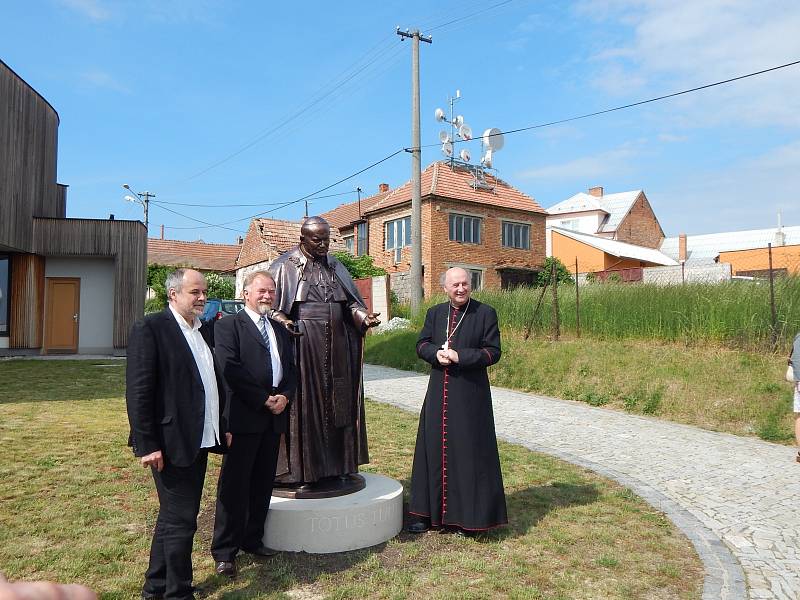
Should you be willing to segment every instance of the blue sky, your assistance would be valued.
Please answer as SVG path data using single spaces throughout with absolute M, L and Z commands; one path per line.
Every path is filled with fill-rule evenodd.
M 410 45 L 395 34 L 395 25 L 432 34 L 433 44 L 421 44 L 422 144 L 436 144 L 441 127 L 432 116 L 459 88 L 463 97 L 455 106 L 476 133 L 490 127 L 509 130 L 579 115 L 697 86 L 800 59 L 800 4 L 794 0 L 730 0 L 482 1 L 212 2 L 205 0 L 33 0 L 4 2 L 0 8 L 0 57 L 49 101 L 60 114 L 58 182 L 69 185 L 68 217 L 141 219 L 141 207 L 123 200 L 122 182 L 156 194 L 150 213 L 150 236 L 158 237 L 163 223 L 166 238 L 233 243 L 255 213 L 292 220 L 303 216 L 303 202 L 275 211 L 274 207 L 317 191 L 410 144 Z M 761 76 L 629 110 L 508 136 L 494 163 L 499 175 L 546 207 L 600 184 L 609 193 L 644 188 L 667 235 L 703 233 L 775 226 L 779 209 L 785 225 L 800 225 L 800 65 Z M 356 186 L 372 195 L 382 181 L 396 187 L 410 178 L 410 154 L 402 153 L 323 194 L 343 194 L 312 201 L 310 213 L 319 213 L 356 198 Z M 442 157 L 435 145 L 423 151 L 423 166 Z M 205 227 L 168 209 L 214 224 L 228 223 L 225 228 Z M 474 140 L 470 146 L 475 163 L 481 148 Z

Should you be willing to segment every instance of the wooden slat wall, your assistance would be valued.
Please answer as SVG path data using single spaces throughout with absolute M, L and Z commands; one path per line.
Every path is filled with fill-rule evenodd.
M 28 254 L 11 254 L 10 317 L 10 337 L 9 342 L 10 348 L 38 348 L 42 346 L 42 334 L 44 305 L 45 261 L 44 257 Z
M 58 115 L 51 105 L 4 63 L 0 60 L 0 246 L 23 252 L 31 252 L 32 230 L 32 217 L 65 217 L 64 192 L 56 185 Z
M 113 339 L 115 348 L 127 348 L 128 333 L 133 322 L 143 316 L 146 285 L 146 234 L 143 223 L 136 221 L 71 219 L 34 219 L 34 251 L 45 256 L 105 256 L 115 258 L 115 283 L 116 295 L 114 309 L 114 326 Z

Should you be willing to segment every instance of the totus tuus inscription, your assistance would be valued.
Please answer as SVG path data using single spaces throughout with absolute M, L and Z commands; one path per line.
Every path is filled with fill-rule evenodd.
M 397 512 L 395 507 L 391 504 L 387 504 L 373 509 L 342 515 L 320 516 L 308 517 L 307 522 L 310 526 L 310 533 L 330 533 L 375 526 L 381 523 L 386 522 L 393 518 Z

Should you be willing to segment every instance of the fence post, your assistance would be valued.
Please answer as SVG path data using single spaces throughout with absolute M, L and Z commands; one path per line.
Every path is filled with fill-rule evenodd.
M 771 349 L 774 353 L 777 347 L 778 337 L 777 319 L 774 290 L 774 277 L 772 255 L 772 244 L 768 242 L 769 272 L 770 302 L 771 312 L 771 333 L 770 337 L 771 345 Z
M 557 288 L 558 283 L 557 278 L 557 263 L 554 259 L 551 264 L 551 283 L 553 295 L 553 337 L 554 341 L 558 341 L 560 336 L 560 329 L 558 305 Z
M 576 329 L 577 337 L 580 338 L 580 323 L 579 300 L 579 296 L 578 273 L 578 259 L 576 256 L 575 263 L 575 282 L 576 304 Z

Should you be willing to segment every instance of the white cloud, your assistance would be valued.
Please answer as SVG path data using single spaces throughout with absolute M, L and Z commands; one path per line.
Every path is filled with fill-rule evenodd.
M 87 17 L 91 20 L 96 22 L 105 21 L 111 18 L 112 14 L 110 10 L 99 0 L 58 0 L 62 5 Z
M 626 94 L 631 87 L 609 86 L 606 77 L 617 83 L 647 84 L 653 92 L 668 92 L 716 81 L 797 60 L 800 56 L 800 3 L 786 0 L 671 0 L 581 0 L 576 10 L 585 17 L 624 25 L 614 38 L 629 32 L 627 40 L 600 48 L 592 58 L 604 66 L 594 84 L 608 93 L 618 89 Z M 723 86 L 684 98 L 684 110 L 695 110 L 694 125 L 710 125 L 733 121 L 754 125 L 783 125 L 800 126 L 800 67 L 790 67 L 784 70 Z
M 616 175 L 631 171 L 631 162 L 639 153 L 640 142 L 626 144 L 617 148 L 592 156 L 585 156 L 562 163 L 530 168 L 515 175 L 516 178 L 523 179 L 554 180 L 576 180 L 597 179 L 610 174 Z
M 110 74 L 104 71 L 96 69 L 83 72 L 80 76 L 81 80 L 85 83 L 94 87 L 106 89 L 125 94 L 128 94 L 132 91 L 122 83 L 118 81 Z

